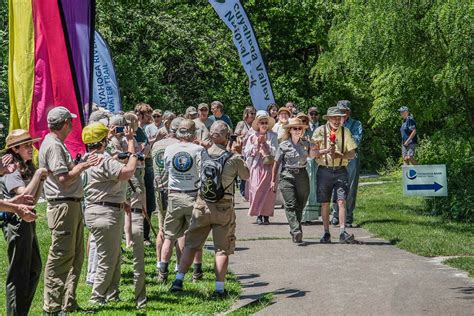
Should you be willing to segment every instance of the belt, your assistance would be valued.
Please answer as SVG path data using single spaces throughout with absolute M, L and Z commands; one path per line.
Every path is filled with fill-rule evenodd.
M 169 190 L 169 193 L 194 193 L 198 192 L 198 189 L 194 189 L 196 190 Z
M 122 208 L 124 204 L 123 203 L 119 203 L 107 202 L 103 201 L 105 202 L 94 202 L 89 204 L 100 205 L 105 206 L 118 208 Z
M 46 200 L 50 203 L 51 202 L 81 202 L 82 200 L 82 198 L 65 197 L 63 198 L 55 198 Z
M 319 165 L 318 168 L 329 169 L 335 170 L 339 170 L 346 169 L 346 166 L 337 166 L 331 167 L 333 166 L 327 166 Z
M 307 169 L 305 167 L 297 168 L 290 168 L 284 167 L 282 171 L 288 171 L 288 172 L 297 174 L 302 171 Z
M 138 214 L 142 214 L 142 209 L 138 208 L 131 208 L 131 212 L 134 213 Z

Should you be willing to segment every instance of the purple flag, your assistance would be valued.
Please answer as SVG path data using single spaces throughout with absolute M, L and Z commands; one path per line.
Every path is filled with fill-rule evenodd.
M 64 27 L 67 32 L 66 38 L 70 57 L 72 57 L 73 67 L 72 66 L 73 77 L 75 80 L 75 86 L 78 97 L 78 106 L 82 116 L 83 122 L 87 122 L 92 104 L 92 96 L 90 92 L 92 83 L 92 74 L 91 70 L 94 34 L 94 26 L 95 0 L 59 0 L 59 5 L 61 12 Z

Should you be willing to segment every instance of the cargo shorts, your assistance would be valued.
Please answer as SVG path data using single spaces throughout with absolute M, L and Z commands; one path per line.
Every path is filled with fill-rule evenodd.
M 185 232 L 188 228 L 190 223 L 193 210 L 194 203 L 196 199 L 196 193 L 191 194 L 185 193 L 168 193 L 168 206 L 164 222 L 164 231 L 165 239 L 175 240 L 183 236 Z
M 223 199 L 215 203 L 206 202 L 202 198 L 198 197 L 192 213 L 191 224 L 185 234 L 185 246 L 194 249 L 202 249 L 211 230 L 212 231 L 215 255 L 230 255 L 234 253 L 236 236 L 235 238 L 236 217 L 233 205 L 233 199 Z
M 320 203 L 327 203 L 331 202 L 331 197 L 334 191 L 334 201 L 341 200 L 346 200 L 348 193 L 348 172 L 346 167 L 339 167 L 335 168 L 329 167 L 319 166 L 317 172 L 317 201 Z
M 408 146 L 402 145 L 402 157 L 408 157 L 406 156 L 413 157 L 414 157 L 415 153 L 416 145 L 417 144 L 411 143 L 407 145 Z

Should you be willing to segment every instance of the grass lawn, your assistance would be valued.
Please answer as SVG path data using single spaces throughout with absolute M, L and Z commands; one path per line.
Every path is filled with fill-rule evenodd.
M 358 193 L 357 208 L 354 222 L 380 237 L 388 240 L 398 247 L 422 256 L 468 256 L 463 258 L 447 261 L 448 264 L 473 273 L 474 269 L 474 258 L 469 256 L 474 256 L 474 224 L 469 224 L 446 221 L 438 217 L 422 214 L 423 197 L 404 197 L 400 175 L 389 178 L 392 182 L 379 185 L 360 186 Z
M 185 286 L 185 292 L 176 294 L 168 293 L 169 285 L 158 285 L 155 279 L 155 273 L 156 259 L 154 247 L 148 247 L 145 255 L 146 265 L 146 274 L 147 294 L 148 300 L 147 309 L 136 311 L 134 305 L 133 268 L 131 251 L 124 252 L 120 293 L 121 302 L 109 304 L 103 307 L 93 307 L 88 305 L 92 287 L 86 285 L 85 280 L 87 269 L 87 258 L 85 259 L 77 292 L 78 301 L 80 306 L 92 311 L 97 315 L 126 315 L 145 314 L 149 315 L 176 314 L 189 314 L 210 315 L 228 310 L 240 294 L 241 288 L 233 273 L 227 276 L 226 288 L 229 292 L 231 298 L 224 300 L 212 300 L 211 296 L 214 290 L 215 282 L 213 267 L 213 254 L 205 250 L 203 265 L 204 274 L 204 281 L 194 284 L 190 281 L 192 272 L 186 275 Z M 43 264 L 43 273 L 50 242 L 50 232 L 47 227 L 44 204 L 37 207 L 39 218 L 37 222 L 37 233 L 40 244 Z M 1 293 L 5 293 L 5 280 L 8 261 L 6 250 L 6 244 L 4 238 L 0 238 L 0 265 L 5 267 L 0 276 Z M 32 315 L 42 315 L 43 285 L 43 275 L 42 275 L 37 289 L 30 313 Z M 4 315 L 5 307 L 5 294 L 1 294 L 0 299 L 0 315 Z M 174 280 L 175 275 L 171 268 L 169 280 Z M 172 261 L 169 267 L 175 267 Z

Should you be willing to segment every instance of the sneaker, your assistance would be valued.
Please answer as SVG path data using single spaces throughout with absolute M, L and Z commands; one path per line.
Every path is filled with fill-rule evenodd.
M 256 224 L 261 225 L 263 224 L 263 220 L 262 216 L 258 216 L 256 222 Z
M 348 228 L 352 228 L 353 226 L 353 224 L 351 223 L 347 223 L 345 226 Z
M 211 297 L 211 298 L 215 300 L 218 299 L 225 299 L 229 297 L 229 292 L 228 294 L 227 290 L 223 290 L 225 291 L 214 291 Z
M 269 216 L 263 216 L 263 225 L 269 225 L 270 224 L 269 220 Z
M 201 281 L 203 278 L 203 273 L 202 271 L 200 272 L 193 272 L 192 277 L 192 281 L 195 282 Z
M 351 244 L 355 242 L 355 239 L 353 234 L 350 234 L 345 231 L 344 232 L 340 234 L 340 238 L 339 242 L 342 244 Z
M 336 226 L 340 223 L 339 222 L 338 218 L 334 217 L 332 217 L 331 224 L 335 226 Z
M 87 302 L 91 305 L 96 306 L 104 306 L 106 303 L 105 299 L 91 299 Z
M 183 280 L 181 280 L 175 279 L 172 283 L 170 290 L 170 292 L 179 292 L 183 291 Z
M 321 239 L 320 238 L 320 243 L 327 244 L 327 243 L 331 243 L 331 236 L 329 232 L 325 232 Z
M 168 279 L 168 271 L 164 272 L 160 271 L 158 271 L 157 280 L 158 283 L 166 283 Z
M 293 235 L 293 242 L 296 243 L 300 243 L 304 242 L 302 240 L 302 232 L 299 231 L 294 234 Z

